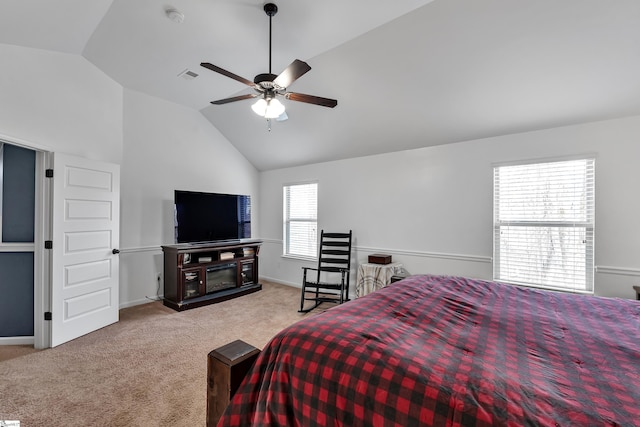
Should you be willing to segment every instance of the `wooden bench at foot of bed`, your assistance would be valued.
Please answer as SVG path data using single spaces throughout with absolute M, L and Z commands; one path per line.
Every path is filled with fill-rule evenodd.
M 222 415 L 246 374 L 259 354 L 260 350 L 240 340 L 237 340 L 216 349 L 215 349 L 208 354 L 207 371 L 207 427 L 215 427 Z

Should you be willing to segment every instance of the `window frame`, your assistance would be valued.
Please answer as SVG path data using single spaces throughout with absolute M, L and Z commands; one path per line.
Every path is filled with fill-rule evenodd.
M 307 260 L 317 260 L 318 228 L 318 196 L 319 186 L 318 181 L 306 181 L 302 182 L 288 183 L 283 185 L 283 247 L 282 256 L 288 258 Z M 313 216 L 305 217 L 301 217 L 295 218 L 290 216 L 290 196 L 287 194 L 292 187 L 301 186 L 309 186 L 315 184 L 315 202 L 316 208 Z M 309 223 L 312 225 L 314 236 L 310 236 L 306 243 L 310 248 L 306 254 L 300 253 L 295 253 L 291 252 L 291 223 Z
M 595 194 L 596 189 L 595 176 L 595 168 L 596 160 L 595 155 L 583 155 L 585 156 L 535 160 L 524 162 L 516 162 L 493 165 L 493 266 L 493 280 L 501 282 L 565 292 L 594 294 L 595 270 Z M 584 220 L 569 219 L 565 221 L 557 219 L 543 220 L 521 219 L 501 220 L 499 207 L 500 199 L 499 190 L 500 184 L 499 169 L 507 167 L 528 167 L 551 164 L 562 162 L 586 162 L 584 172 L 584 193 Z M 584 256 L 580 261 L 580 265 L 584 265 L 584 282 L 581 287 L 568 285 L 556 285 L 519 280 L 502 273 L 506 268 L 501 262 L 500 248 L 501 240 L 501 231 L 502 227 L 540 227 L 553 228 L 559 230 L 584 229 Z M 570 196 L 577 199 L 577 195 L 574 193 Z M 572 254 L 579 252 L 575 250 Z M 577 272 L 574 277 L 578 277 Z

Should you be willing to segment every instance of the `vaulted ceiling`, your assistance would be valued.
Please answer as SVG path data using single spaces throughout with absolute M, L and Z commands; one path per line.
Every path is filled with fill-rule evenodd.
M 269 20 L 263 10 L 264 1 L 248 0 L 90 0 L 3 0 L 3 12 L 0 16 L 0 43 L 64 52 L 83 56 L 125 87 L 199 110 L 259 171 L 315 163 L 640 114 L 640 2 L 636 0 L 376 0 L 325 1 L 276 0 L 279 10 L 273 18 L 273 73 L 277 74 L 295 59 L 306 61 L 313 69 L 290 86 L 292 91 L 338 99 L 335 109 L 284 100 L 289 120 L 268 122 L 251 111 L 252 100 L 212 106 L 209 101 L 251 92 L 251 88 L 199 66 L 207 61 L 248 79 L 268 71 Z M 172 22 L 165 14 L 172 7 L 184 14 L 183 23 Z M 186 70 L 198 74 L 193 80 L 179 76 Z

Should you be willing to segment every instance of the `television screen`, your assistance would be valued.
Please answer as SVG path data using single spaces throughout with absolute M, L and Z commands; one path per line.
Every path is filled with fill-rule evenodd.
M 251 237 L 251 211 L 250 196 L 175 190 L 174 201 L 175 239 L 176 243 L 208 242 L 213 241 L 243 239 Z

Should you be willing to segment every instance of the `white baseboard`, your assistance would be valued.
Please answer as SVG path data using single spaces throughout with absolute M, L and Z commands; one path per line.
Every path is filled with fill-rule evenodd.
M 149 297 L 132 301 L 127 301 L 129 302 L 122 303 L 119 305 L 119 309 L 122 309 L 153 302 L 158 301 L 162 301 L 163 296 L 157 296 L 159 297 L 153 296 L 155 297 Z
M 262 275 L 261 279 L 266 281 L 291 287 L 299 289 L 303 288 L 302 287 L 300 283 L 286 282 L 279 279 L 275 279 L 263 276 Z M 355 294 L 351 292 L 349 294 L 349 298 L 352 300 L 356 298 Z M 351 286 L 351 290 L 353 291 L 353 286 Z
M 272 277 L 260 276 L 260 281 L 264 280 L 270 282 L 274 283 L 288 286 L 292 287 L 301 288 L 301 284 L 299 283 L 290 282 L 284 281 L 280 279 L 270 278 Z

